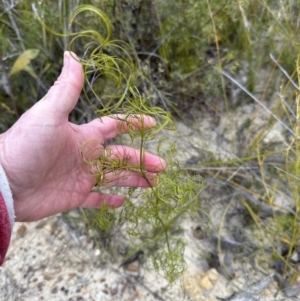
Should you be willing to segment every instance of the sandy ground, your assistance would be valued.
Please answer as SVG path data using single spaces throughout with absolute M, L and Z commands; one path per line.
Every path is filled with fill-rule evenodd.
M 166 284 L 162 279 L 158 282 L 158 278 L 142 270 L 138 266 L 130 268 L 135 272 L 131 272 L 119 267 L 120 262 L 105 264 L 101 264 L 99 249 L 95 248 L 92 239 L 88 235 L 78 235 L 78 231 L 73 231 L 59 215 L 42 221 L 28 224 L 16 224 L 14 233 L 6 261 L 0 272 L 0 300 L 72 300 L 76 301 L 83 300 L 161 300 L 156 295 L 166 300 L 175 300 L 180 292 L 180 288 L 175 286 L 167 292 L 163 291 Z
M 119 267 L 122 259 L 118 258 L 119 262 L 102 264 L 100 259 L 101 253 L 94 245 L 89 235 L 79 235 L 80 231 L 72 230 L 61 216 L 57 216 L 41 221 L 28 224 L 22 223 L 16 224 L 11 244 L 5 264 L 0 270 L 0 300 L 33 300 L 51 300 L 55 301 L 65 300 L 72 301 L 95 300 L 99 301 L 118 300 L 130 301 L 139 300 L 193 300 L 197 301 L 208 300 L 214 301 L 221 300 L 243 300 L 247 301 L 256 300 L 288 300 L 274 297 L 276 290 L 276 285 L 270 277 L 261 277 L 261 274 L 255 273 L 249 268 L 249 273 L 252 277 L 247 279 L 243 273 L 236 270 L 238 275 L 234 281 L 229 281 L 215 269 L 209 269 L 199 254 L 212 247 L 208 242 L 193 240 L 192 231 L 192 225 L 187 223 L 186 227 L 185 240 L 189 242 L 185 252 L 188 268 L 181 280 L 171 287 L 156 273 L 147 271 L 141 266 L 136 265 L 130 268 L 133 272 Z M 260 299 L 249 299 L 237 294 L 237 299 L 226 299 L 233 296 L 239 291 L 238 287 L 245 289 L 255 282 L 262 283 L 263 278 L 265 282 L 257 289 L 256 295 Z

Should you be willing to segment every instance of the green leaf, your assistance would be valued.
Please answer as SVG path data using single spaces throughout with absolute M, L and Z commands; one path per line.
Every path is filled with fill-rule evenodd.
M 31 60 L 32 60 L 38 56 L 39 52 L 39 50 L 37 49 L 29 49 L 25 51 L 17 58 L 10 72 L 9 76 L 11 76 L 20 72 L 20 71 L 27 70 L 29 69 L 27 68 Z

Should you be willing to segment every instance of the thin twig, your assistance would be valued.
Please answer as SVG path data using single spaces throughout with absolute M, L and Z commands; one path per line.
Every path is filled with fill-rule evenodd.
M 275 119 L 289 132 L 295 137 L 296 135 L 294 131 L 290 128 L 282 121 L 271 111 L 254 95 L 241 84 L 239 82 L 226 72 L 222 70 L 219 70 L 223 75 L 229 79 L 235 84 L 248 95 L 257 103 L 268 113 Z
M 299 86 L 297 85 L 289 75 L 287 71 L 279 64 L 272 54 L 270 54 L 270 57 L 272 60 L 279 68 L 292 84 L 297 90 L 300 90 Z

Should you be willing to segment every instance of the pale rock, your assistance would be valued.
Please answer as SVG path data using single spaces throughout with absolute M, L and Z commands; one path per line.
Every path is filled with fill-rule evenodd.
M 216 269 L 212 268 L 214 269 L 210 269 L 207 273 L 209 277 L 210 280 L 214 282 L 218 280 L 220 275 L 219 274 Z
M 200 286 L 205 289 L 207 290 L 211 290 L 213 287 L 213 285 L 209 278 L 209 275 L 205 274 L 207 275 L 204 275 L 200 282 Z

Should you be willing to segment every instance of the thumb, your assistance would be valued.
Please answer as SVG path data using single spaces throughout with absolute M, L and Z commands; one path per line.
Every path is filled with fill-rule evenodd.
M 63 68 L 60 75 L 57 80 L 51 88 L 43 99 L 45 101 L 53 108 L 57 111 L 67 115 L 72 111 L 75 106 L 77 102 L 83 86 L 84 77 L 83 72 L 82 66 L 77 57 L 74 53 L 65 50 L 64 55 L 64 63 Z

